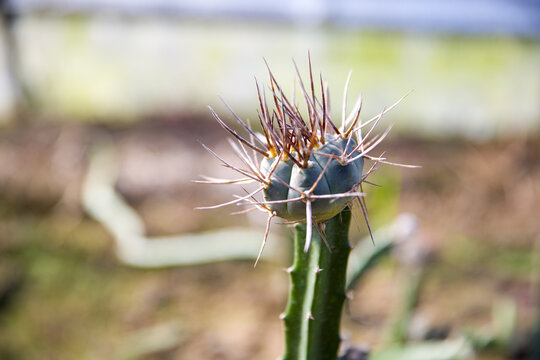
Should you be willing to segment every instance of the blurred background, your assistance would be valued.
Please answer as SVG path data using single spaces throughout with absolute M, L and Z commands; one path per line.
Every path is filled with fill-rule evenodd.
M 254 77 L 265 87 L 268 79 L 265 58 L 282 87 L 292 92 L 295 74 L 292 58 L 306 77 L 309 51 L 315 75 L 329 80 L 333 119 L 340 120 L 344 85 L 351 69 L 348 108 L 363 94 L 362 120 L 370 119 L 413 89 L 410 95 L 382 119 L 378 133 L 394 123 L 390 136 L 376 149 L 392 161 L 423 166 L 419 170 L 382 166 L 370 179 L 383 188 L 368 187 L 367 205 L 375 243 L 392 245 L 352 289 L 343 324 L 345 343 L 382 353 L 396 344 L 461 344 L 467 349 L 452 358 L 509 359 L 538 359 L 538 321 L 540 253 L 540 6 L 536 1 L 319 0 L 225 1 L 153 0 L 2 0 L 0 43 L 0 359 L 276 359 L 284 348 L 279 313 L 284 310 L 288 287 L 286 268 L 290 263 L 290 228 L 274 224 L 263 262 L 252 268 L 264 230 L 265 217 L 253 213 L 231 216 L 237 207 L 200 211 L 193 208 L 229 201 L 243 189 L 192 183 L 202 175 L 231 177 L 199 143 L 204 143 L 227 159 L 235 159 L 222 128 L 212 119 L 209 104 L 232 126 L 234 120 L 219 96 L 243 118 L 256 122 L 258 105 Z M 368 230 L 360 213 L 350 239 L 362 250 Z M 377 248 L 370 245 L 362 256 L 369 258 Z M 405 215 L 408 231 L 398 227 Z

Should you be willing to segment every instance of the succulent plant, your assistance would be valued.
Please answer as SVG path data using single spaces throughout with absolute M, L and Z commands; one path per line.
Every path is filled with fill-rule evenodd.
M 206 178 L 199 182 L 217 184 L 234 184 L 257 183 L 257 189 L 228 202 L 203 208 L 210 209 L 235 204 L 248 205 L 266 213 L 268 217 L 265 234 L 256 264 L 263 250 L 268 236 L 271 219 L 276 216 L 295 226 L 295 258 L 293 266 L 289 270 L 291 281 L 289 301 L 284 316 L 286 344 L 284 359 L 336 359 L 340 339 L 339 328 L 342 305 L 345 298 L 345 277 L 349 250 L 348 232 L 350 221 L 349 207 L 356 203 L 363 212 L 370 233 L 362 189 L 362 185 L 378 163 L 390 163 L 383 157 L 369 155 L 387 135 L 390 129 L 379 135 L 371 136 L 381 117 L 399 103 L 401 99 L 378 115 L 364 122 L 360 120 L 362 97 L 357 100 L 350 115 L 346 117 L 346 99 L 350 73 L 345 88 L 341 123 L 338 127 L 330 118 L 330 111 L 328 87 L 320 75 L 316 83 L 309 59 L 309 83 L 305 85 L 295 63 L 299 86 L 305 103 L 303 110 L 285 95 L 268 66 L 271 107 L 267 99 L 265 89 L 256 84 L 259 105 L 258 114 L 262 134 L 258 134 L 225 103 L 235 119 L 244 131 L 244 136 L 226 124 L 214 110 L 210 108 L 215 119 L 237 141 L 231 141 L 231 145 L 245 167 L 241 168 L 233 165 L 209 148 L 204 147 L 223 164 L 241 175 L 239 179 L 224 179 Z M 364 173 L 364 160 L 370 160 L 375 163 Z M 262 192 L 262 199 L 255 197 Z

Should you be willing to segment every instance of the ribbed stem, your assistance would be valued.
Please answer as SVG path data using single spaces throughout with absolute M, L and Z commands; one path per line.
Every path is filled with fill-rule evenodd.
M 325 235 L 330 251 L 317 231 L 313 228 L 311 245 L 307 253 L 303 252 L 306 230 L 306 224 L 298 224 L 295 228 L 294 251 L 294 263 L 289 272 L 291 284 L 289 298 L 284 317 L 285 331 L 285 349 L 284 360 L 336 360 L 340 341 L 339 329 L 343 304 L 345 297 L 346 273 L 348 256 L 350 252 L 350 245 L 348 239 L 348 233 L 351 215 L 350 210 L 346 209 L 339 214 L 325 223 Z

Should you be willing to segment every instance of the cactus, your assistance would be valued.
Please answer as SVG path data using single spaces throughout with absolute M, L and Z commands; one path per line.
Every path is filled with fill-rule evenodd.
M 225 103 L 232 115 L 245 132 L 245 137 L 229 126 L 210 108 L 215 119 L 237 141 L 231 141 L 232 147 L 245 166 L 244 168 L 234 166 L 207 147 L 202 145 L 225 166 L 241 174 L 239 179 L 224 179 L 206 178 L 200 183 L 223 184 L 257 183 L 256 189 L 229 202 L 201 208 L 211 209 L 234 204 L 251 206 L 267 214 L 267 224 L 264 238 L 255 265 L 259 259 L 266 243 L 272 218 L 278 217 L 295 226 L 294 251 L 294 264 L 289 270 L 291 285 L 286 311 L 282 316 L 285 327 L 285 349 L 284 360 L 325 359 L 336 359 L 340 341 L 339 326 L 345 294 L 347 262 L 350 249 L 348 234 L 351 215 L 349 208 L 356 203 L 362 211 L 371 234 L 361 187 L 377 163 L 388 163 L 384 157 L 374 157 L 369 154 L 386 136 L 390 129 L 368 140 L 382 116 L 398 104 L 401 100 L 363 124 L 359 119 L 363 98 L 358 99 L 350 115 L 346 117 L 346 96 L 350 74 L 345 89 L 341 126 L 337 126 L 330 120 L 328 87 L 321 77 L 316 87 L 309 59 L 309 86 L 305 85 L 295 63 L 300 88 L 305 102 L 306 114 L 301 113 L 298 106 L 285 95 L 267 64 L 270 82 L 269 89 L 274 109 L 271 113 L 264 90 L 256 83 L 259 104 L 258 117 L 263 134 L 257 134 Z M 374 161 L 374 165 L 363 173 L 365 159 Z M 369 127 L 364 137 L 362 130 Z

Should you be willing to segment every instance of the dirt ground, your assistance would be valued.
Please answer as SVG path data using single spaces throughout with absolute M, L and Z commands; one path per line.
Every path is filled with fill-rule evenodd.
M 154 270 L 133 269 L 120 263 L 115 256 L 113 237 L 100 225 L 85 214 L 80 203 L 80 191 L 91 152 L 105 143 L 114 144 L 120 166 L 117 189 L 144 219 L 150 235 L 175 234 L 236 225 L 262 226 L 257 218 L 228 215 L 232 210 L 196 211 L 192 208 L 230 199 L 231 189 L 204 186 L 190 181 L 202 174 L 220 177 L 224 171 L 200 145 L 199 140 L 232 159 L 224 132 L 214 123 L 196 116 L 154 118 L 135 125 L 114 128 L 94 125 L 21 125 L 0 131 L 0 359 L 275 359 L 280 355 L 283 344 L 279 314 L 284 309 L 288 284 L 285 268 L 290 260 L 285 258 L 280 264 L 262 263 L 254 269 L 251 261 L 241 261 Z M 517 305 L 517 329 L 514 341 L 507 348 L 484 354 L 485 359 L 515 358 L 526 350 L 526 340 L 536 318 L 540 232 L 540 137 L 473 142 L 460 139 L 429 140 L 393 135 L 377 150 L 393 161 L 421 165 L 420 170 L 381 166 L 371 180 L 383 186 L 366 188 L 371 223 L 376 228 L 383 226 L 404 211 L 417 215 L 421 229 L 416 243 L 432 259 L 426 267 L 415 321 L 457 337 L 465 327 L 488 331 L 492 325 L 492 307 L 502 299 Z M 399 303 L 403 289 L 403 266 L 396 257 L 390 257 L 376 267 L 354 292 L 343 321 L 346 342 L 376 349 L 384 344 L 389 319 Z M 356 240 L 367 234 L 361 222 L 351 236 Z

